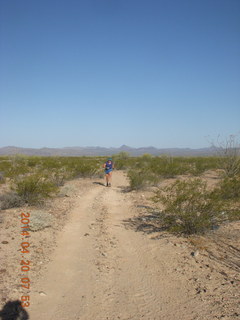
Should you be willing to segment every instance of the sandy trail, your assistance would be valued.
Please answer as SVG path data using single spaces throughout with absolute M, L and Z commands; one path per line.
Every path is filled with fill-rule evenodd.
M 29 312 L 31 320 L 90 320 L 141 319 L 152 320 L 166 319 L 170 320 L 181 319 L 187 320 L 204 319 L 204 301 L 196 301 L 193 297 L 192 288 L 185 279 L 178 276 L 171 267 L 176 261 L 176 254 L 161 242 L 155 241 L 139 232 L 135 232 L 126 226 L 125 220 L 133 217 L 135 213 L 129 194 L 122 192 L 122 186 L 127 186 L 127 180 L 122 172 L 114 172 L 113 186 L 109 189 L 97 183 L 89 182 L 92 186 L 83 197 L 79 197 L 73 210 L 70 219 L 59 236 L 56 248 L 44 276 L 38 280 L 31 292 L 31 306 Z

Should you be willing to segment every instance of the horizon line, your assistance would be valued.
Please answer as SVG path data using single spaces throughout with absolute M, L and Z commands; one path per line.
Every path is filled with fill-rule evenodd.
M 96 145 L 94 146 L 74 146 L 56 147 L 49 147 L 45 146 L 41 147 L 23 147 L 11 145 L 4 146 L 0 147 L 0 149 L 7 148 L 11 148 L 30 149 L 53 149 L 80 148 L 95 148 L 114 149 L 119 149 L 124 147 L 126 148 L 135 149 L 150 148 L 159 149 L 157 150 L 164 149 L 189 149 L 193 150 L 202 149 L 206 149 L 213 148 L 213 146 L 197 147 L 156 147 L 151 145 L 149 146 L 134 147 L 127 145 L 124 144 L 118 147 L 108 147 Z

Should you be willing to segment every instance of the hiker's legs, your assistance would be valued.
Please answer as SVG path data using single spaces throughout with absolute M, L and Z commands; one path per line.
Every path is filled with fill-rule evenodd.
M 110 173 L 107 175 L 109 175 L 108 180 L 109 183 L 112 183 L 112 172 L 108 172 Z
M 109 182 L 109 174 L 106 174 L 105 176 L 106 182 L 107 186 Z

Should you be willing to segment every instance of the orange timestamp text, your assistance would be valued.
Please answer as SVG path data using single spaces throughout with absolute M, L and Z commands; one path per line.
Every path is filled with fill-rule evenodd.
M 25 292 L 22 294 L 21 299 L 21 303 L 22 307 L 29 307 L 30 305 L 30 294 L 29 296 L 30 288 L 30 281 L 29 274 L 31 266 L 31 261 L 29 260 L 30 248 L 30 234 L 29 230 L 30 218 L 30 213 L 23 213 L 23 211 L 20 215 L 21 221 L 21 246 L 20 244 L 21 250 L 21 260 L 20 264 L 21 272 L 21 286 Z

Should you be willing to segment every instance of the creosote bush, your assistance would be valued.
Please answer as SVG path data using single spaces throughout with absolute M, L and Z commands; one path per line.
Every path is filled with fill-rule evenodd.
M 211 196 L 211 192 L 207 191 L 206 183 L 199 179 L 193 179 L 189 181 L 182 181 L 178 180 L 170 186 L 156 192 L 155 197 L 152 199 L 156 202 L 161 202 L 164 204 L 165 208 L 163 212 L 164 219 L 163 223 L 168 230 L 175 232 L 183 233 L 188 235 L 193 234 L 202 233 L 211 228 L 214 224 L 218 223 L 220 212 L 220 204 L 216 199 Z
M 131 169 L 128 173 L 128 177 L 130 182 L 130 186 L 131 190 L 138 190 L 144 188 L 146 185 L 147 179 L 148 177 L 146 173 L 136 171 L 132 170 Z
M 151 185 L 155 185 L 159 179 L 158 178 L 158 177 L 148 170 L 131 170 L 128 172 L 128 176 L 130 183 L 130 189 L 133 190 L 138 190 L 143 189 L 148 186 Z
M 121 163 L 122 167 L 128 168 L 128 175 L 131 185 L 131 189 L 140 189 L 149 185 L 156 185 L 163 179 L 175 178 L 181 175 L 188 175 L 201 176 L 205 171 L 210 170 L 222 169 L 219 165 L 219 158 L 215 157 L 172 157 L 164 155 L 163 156 L 155 157 L 148 155 L 144 155 L 137 158 L 129 158 L 128 161 L 123 164 Z M 139 182 L 139 186 L 137 185 Z
M 233 177 L 235 178 L 226 178 L 222 180 L 212 193 L 212 198 L 221 203 L 222 213 L 225 220 L 233 221 L 240 220 L 240 178 L 239 178 Z
M 221 181 L 218 187 L 214 190 L 213 195 L 218 198 L 224 200 L 240 200 L 240 178 L 233 177 L 235 178 L 226 178 Z
M 17 180 L 14 188 L 19 197 L 27 203 L 31 204 L 35 204 L 40 202 L 44 199 L 49 197 L 58 190 L 58 189 L 55 184 L 40 175 L 36 174 L 34 175 L 27 176 Z
M 0 157 L 0 183 L 9 182 L 12 184 L 12 188 L 19 198 L 20 197 L 25 203 L 33 204 L 41 202 L 46 198 L 51 196 L 57 191 L 59 186 L 63 186 L 66 180 L 82 177 L 81 178 L 103 177 L 102 163 L 105 161 L 105 157 L 38 157 L 36 156 L 30 157 L 22 155 L 15 155 L 17 156 Z

